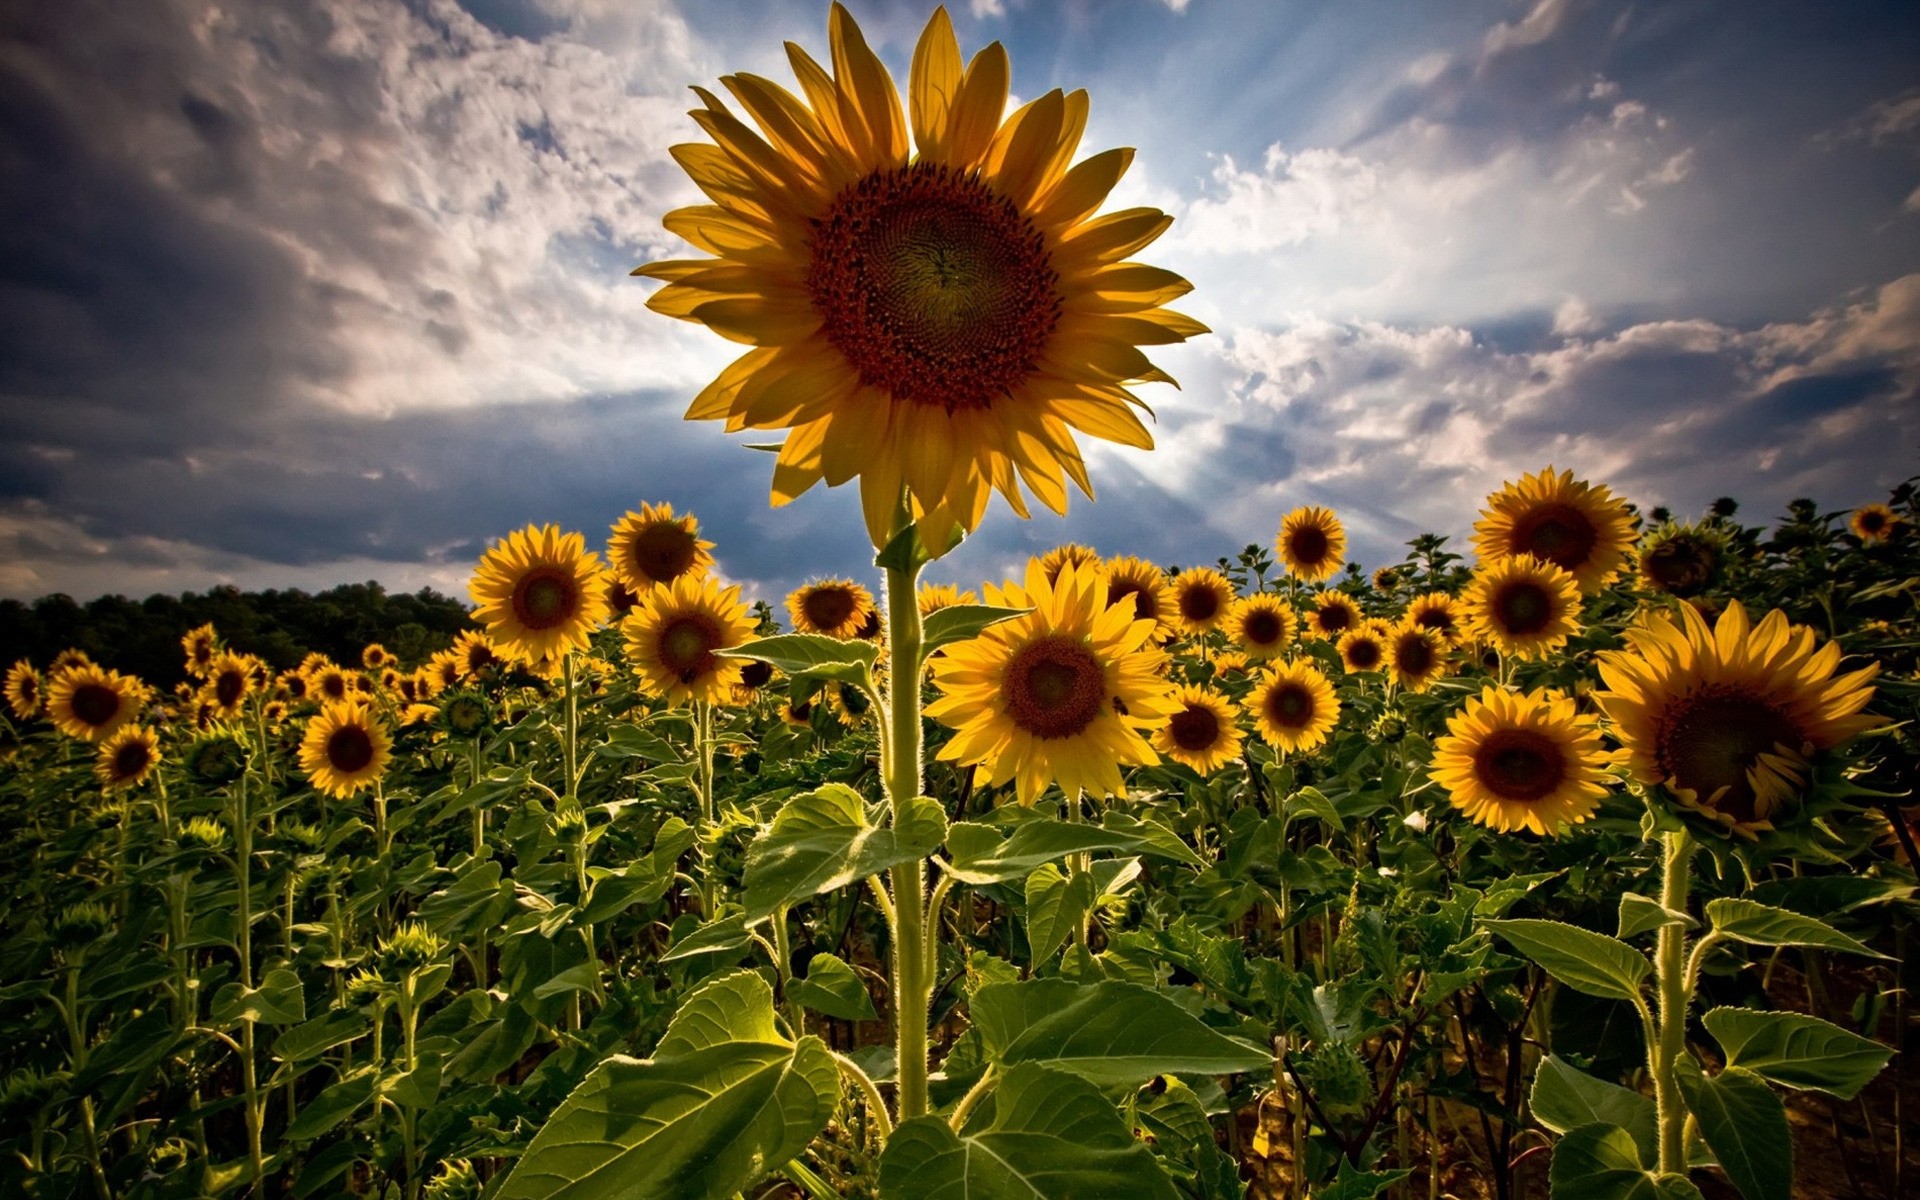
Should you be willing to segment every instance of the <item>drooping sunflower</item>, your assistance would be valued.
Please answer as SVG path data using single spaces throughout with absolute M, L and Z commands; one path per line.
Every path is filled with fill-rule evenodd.
M 751 704 L 766 692 L 767 687 L 777 679 L 778 673 L 769 663 L 756 660 L 748 660 L 742 664 L 740 678 L 732 690 L 730 701 L 734 706 L 745 706 Z
M 841 726 L 855 729 L 874 715 L 874 706 L 865 693 L 855 686 L 838 681 L 829 680 L 821 687 L 820 696 L 826 700 L 829 710 Z
M 1616 577 L 1634 542 L 1633 519 L 1624 502 L 1613 496 L 1607 487 L 1575 479 L 1570 471 L 1556 471 L 1550 466 L 1490 495 L 1475 526 L 1474 546 L 1482 562 L 1509 556 L 1532 556 L 1569 572 L 1582 595 L 1592 595 Z
M 1568 638 L 1579 631 L 1580 592 L 1572 575 L 1553 564 L 1527 555 L 1485 562 L 1476 570 L 1462 597 L 1469 634 L 1492 644 L 1503 654 L 1529 660 L 1541 660 L 1565 644 Z
M 1311 751 L 1323 743 L 1338 722 L 1341 706 L 1328 679 L 1305 658 L 1277 664 L 1256 678 L 1253 689 L 1241 704 L 1263 738 L 1273 747 L 1287 753 Z
M 1181 631 L 1190 635 L 1202 634 L 1218 627 L 1225 618 L 1236 598 L 1233 584 L 1220 572 L 1211 568 L 1192 568 L 1179 573 L 1169 585 L 1173 604 L 1172 614 L 1174 622 Z
M 1837 676 L 1842 651 L 1835 641 L 1817 647 L 1813 630 L 1790 624 L 1783 611 L 1772 610 L 1756 625 L 1736 600 L 1711 627 L 1690 605 L 1681 605 L 1678 626 L 1663 614 L 1649 614 L 1625 633 L 1628 649 L 1601 653 L 1598 666 L 1606 689 L 1595 696 L 1629 755 L 1629 770 L 1643 784 L 1662 784 L 1680 804 L 1746 837 L 1772 827 L 1772 817 L 1804 790 L 1813 757 L 1882 722 L 1861 711 L 1873 698 L 1877 663 Z
M 309 721 L 299 749 L 300 767 L 317 790 L 337 799 L 346 799 L 373 785 L 385 772 L 391 757 L 391 735 L 365 704 L 353 701 L 328 704 Z
M 1297 617 L 1289 604 L 1270 593 L 1259 593 L 1237 600 L 1229 611 L 1224 623 L 1225 630 L 1234 643 L 1253 659 L 1270 659 L 1288 649 L 1296 641 L 1298 629 Z
M 1156 636 L 1165 637 L 1171 630 L 1170 622 L 1171 606 L 1167 592 L 1167 580 L 1164 570 L 1149 561 L 1133 556 L 1117 556 L 1105 562 L 1108 587 L 1107 601 L 1110 606 L 1127 598 L 1133 602 L 1136 618 L 1152 620 L 1156 623 Z
M 684 575 L 671 584 L 651 587 L 622 625 L 628 661 L 639 676 L 641 690 L 675 704 L 698 702 L 727 704 L 741 680 L 744 660 L 719 656 L 715 652 L 740 646 L 752 637 L 754 624 L 739 596 L 739 585 L 722 587 L 716 577 Z
M 985 766 L 995 787 L 1016 780 L 1019 803 L 1031 806 L 1052 781 L 1071 799 L 1081 793 L 1125 796 L 1121 765 L 1150 765 L 1159 759 L 1143 735 L 1177 709 L 1162 675 L 1167 656 L 1152 644 L 1153 622 L 1135 618 L 1131 601 L 1106 605 L 1104 572 L 1069 565 L 1050 583 L 1039 561 L 1030 561 L 1024 583 L 984 588 L 988 604 L 1034 610 L 991 627 L 975 638 L 951 645 L 931 665 L 941 695 L 925 711 L 957 731 L 939 753 L 941 760 Z
M 501 650 L 518 661 L 529 663 L 587 649 L 592 631 L 608 617 L 606 597 L 608 582 L 597 555 L 586 550 L 583 535 L 551 524 L 516 531 L 489 549 L 479 562 L 468 588 L 477 607 L 474 616 Z
M 206 623 L 184 634 L 181 640 L 187 673 L 197 678 L 204 678 L 220 649 L 218 636 L 212 623 Z
M 1345 672 L 1349 674 L 1378 671 L 1385 665 L 1387 652 L 1385 632 L 1374 622 L 1369 621 L 1343 635 L 1336 644 Z
M 781 703 L 779 715 L 783 723 L 791 728 L 802 729 L 810 729 L 814 705 L 811 700 L 796 702 L 788 700 Z
M 608 548 L 608 561 L 617 578 L 628 587 L 636 600 L 652 585 L 669 583 L 685 574 L 703 575 L 713 567 L 712 543 L 699 538 L 697 521 L 692 514 L 675 515 L 672 505 L 643 503 L 640 512 L 629 511 L 612 528 Z
M 1039 559 L 1046 577 L 1050 583 L 1056 580 L 1064 567 L 1072 565 L 1083 570 L 1104 570 L 1105 559 L 1093 548 L 1077 543 L 1064 543 L 1049 549 Z
M 1864 543 L 1873 544 L 1887 540 L 1901 519 L 1887 504 L 1871 503 L 1854 510 L 1849 521 L 1849 527 L 1852 533 Z
M 105 790 L 112 791 L 138 786 L 150 776 L 160 760 L 158 736 L 152 730 L 138 724 L 125 724 L 101 741 L 94 766 L 94 774 Z
M 1170 698 L 1179 706 L 1154 733 L 1151 744 L 1157 751 L 1205 776 L 1239 757 L 1245 736 L 1238 726 L 1230 700 L 1221 693 L 1196 685 L 1180 685 Z
M 1316 595 L 1314 609 L 1306 614 L 1307 628 L 1312 635 L 1326 640 L 1335 641 L 1360 623 L 1362 615 L 1357 603 L 1345 593 L 1335 590 L 1325 590 Z
M 19 720 L 25 721 L 34 719 L 41 715 L 46 700 L 44 680 L 28 659 L 20 659 L 10 668 L 5 679 L 5 695 L 10 709 Z
M 1290 512 L 1283 518 L 1276 540 L 1276 547 L 1281 561 L 1290 574 L 1308 583 L 1316 583 L 1332 577 L 1342 569 L 1347 541 L 1343 526 L 1331 509 L 1320 506 L 1303 506 Z
M 1685 598 L 1691 598 L 1714 588 L 1731 553 L 1727 535 L 1721 526 L 1705 523 L 1662 526 L 1646 535 L 1637 553 L 1637 573 L 1642 584 L 1650 590 Z
M 1068 169 L 1089 114 L 1086 92 L 1049 91 L 1001 121 L 1010 82 L 1006 52 L 994 42 L 964 67 L 945 9 L 937 9 L 916 46 L 905 115 L 888 72 L 839 3 L 830 14 L 831 75 L 792 43 L 787 48 L 806 101 L 755 75 L 725 76 L 721 81 L 766 134 L 764 139 L 704 89 L 694 118 L 717 143 L 675 146 L 675 157 L 715 203 L 668 213 L 666 227 L 717 258 L 651 263 L 634 272 L 666 282 L 649 306 L 752 346 L 693 401 L 688 419 L 724 419 L 729 429 L 790 429 L 774 470 L 772 502 L 783 505 L 822 479 L 831 487 L 859 476 L 866 523 L 876 546 L 887 540 L 904 483 L 929 526 L 975 528 L 993 490 L 1025 517 L 1021 483 L 1051 509 L 1065 512 L 1067 478 L 1092 495 L 1073 431 L 1150 449 L 1127 384 L 1170 380 L 1137 347 L 1173 343 L 1207 331 L 1199 322 L 1160 307 L 1191 289 L 1176 274 L 1124 260 L 1164 232 L 1172 218 L 1144 207 L 1091 218 L 1131 161 L 1131 150 L 1106 151 Z
M 1437 632 L 1408 620 L 1393 628 L 1387 637 L 1387 662 L 1393 684 L 1402 691 L 1418 693 L 1428 690 L 1435 680 L 1445 676 L 1447 668 L 1447 643 Z
M 942 609 L 959 605 L 977 605 L 978 599 L 973 591 L 961 591 L 955 585 L 924 583 L 919 585 L 916 595 L 916 600 L 920 615 L 924 618 Z
M 1454 597 L 1447 592 L 1435 591 L 1420 595 L 1408 604 L 1404 620 L 1436 632 L 1446 644 L 1453 645 L 1465 637 L 1463 621 Z
M 1448 733 L 1436 739 L 1431 771 L 1433 779 L 1448 790 L 1451 804 L 1477 823 L 1504 832 L 1526 830 L 1545 836 L 1564 825 L 1578 824 L 1590 818 L 1608 791 L 1604 769 L 1614 757 L 1603 749 L 1597 720 L 1577 711 L 1574 701 L 1558 692 L 1540 688 L 1524 695 L 1489 686 L 1448 721 Z
M 48 687 L 47 715 L 57 729 L 68 736 L 84 741 L 100 741 L 133 718 L 149 698 L 148 689 L 136 679 L 89 663 L 62 670 L 54 674 Z
M 220 652 L 208 667 L 201 695 L 212 707 L 216 720 L 232 720 L 243 714 L 247 698 L 255 692 L 256 658 L 229 652 Z
M 867 621 L 876 611 L 872 594 L 866 587 L 851 580 L 835 578 L 807 584 L 787 595 L 786 605 L 794 630 L 800 633 L 815 634 L 849 640 L 860 634 Z

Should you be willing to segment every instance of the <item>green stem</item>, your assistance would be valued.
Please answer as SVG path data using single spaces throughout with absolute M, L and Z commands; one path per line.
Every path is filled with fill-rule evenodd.
M 564 766 L 566 774 L 564 793 L 569 800 L 577 800 L 578 772 L 578 715 L 572 651 L 563 653 L 564 727 Z
M 253 815 L 250 808 L 247 779 L 244 773 L 235 788 L 234 830 L 236 851 L 237 913 L 236 947 L 240 964 L 240 984 L 250 991 L 254 982 L 251 946 L 251 864 L 253 845 Z M 264 1185 L 264 1157 L 262 1139 L 263 1112 L 257 1076 L 255 1023 L 249 1019 L 242 1024 L 242 1070 L 249 1152 L 254 1191 L 257 1195 Z
M 1686 1171 L 1685 1128 L 1687 1113 L 1678 1090 L 1675 1065 L 1685 1050 L 1685 1026 L 1691 999 L 1691 981 L 1688 977 L 1684 927 L 1676 923 L 1663 926 L 1657 932 L 1655 961 L 1658 1008 L 1655 1040 L 1649 1043 L 1649 1065 L 1654 1084 L 1659 1132 L 1659 1172 L 1684 1175 Z M 1685 829 L 1660 835 L 1663 849 L 1661 905 L 1673 913 L 1687 912 L 1691 861 L 1696 848 Z
M 896 1027 L 898 1119 L 903 1122 L 923 1115 L 928 1111 L 928 1028 L 931 975 L 926 963 L 926 862 L 918 859 L 890 871 L 893 911 L 893 1004 Z M 921 711 L 922 626 L 915 592 L 921 565 L 910 556 L 909 565 L 886 567 L 886 598 L 888 617 L 888 750 L 885 775 L 886 792 L 895 825 L 921 791 L 924 748 Z

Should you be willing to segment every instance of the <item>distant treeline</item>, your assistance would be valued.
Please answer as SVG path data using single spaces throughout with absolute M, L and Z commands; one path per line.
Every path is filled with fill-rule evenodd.
M 142 601 L 108 595 L 82 605 L 64 594 L 49 595 L 29 603 L 0 599 L 0 670 L 24 657 L 43 669 L 63 648 L 76 647 L 103 665 L 165 688 L 184 678 L 183 634 L 209 621 L 229 648 L 259 656 L 277 670 L 292 667 L 315 650 L 347 665 L 358 665 L 363 647 L 377 641 L 410 666 L 449 646 L 457 632 L 470 626 L 467 604 L 428 588 L 409 594 L 390 594 L 377 582 L 343 585 L 314 595 L 297 589 L 244 592 L 230 586 L 177 596 L 153 595 Z

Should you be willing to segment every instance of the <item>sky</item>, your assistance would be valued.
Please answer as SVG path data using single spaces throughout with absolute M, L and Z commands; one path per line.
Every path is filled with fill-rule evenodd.
M 1326 0 L 960 0 L 949 6 L 964 55 L 998 39 L 1010 52 L 1016 103 L 1058 87 L 1091 93 L 1083 155 L 1123 144 L 1139 152 L 1108 208 L 1150 204 L 1174 215 L 1171 232 L 1138 256 L 1195 283 L 1178 305 L 1215 332 L 1153 355 L 1181 386 L 1144 385 L 1158 447 L 1142 452 L 1082 438 L 1098 499 L 1022 522 L 996 498 L 978 532 L 927 576 L 968 586 L 1017 574 L 1024 558 L 1068 539 L 1166 564 L 1199 565 L 1271 538 L 1291 507 L 1334 507 L 1363 566 L 1400 559 L 1406 540 L 1431 530 L 1463 546 L 1486 494 L 1548 464 L 1684 517 L 1729 494 L 1759 523 L 1803 495 L 1834 511 L 1873 501 L 1920 468 L 1920 7 L 1863 0 Z M 769 508 L 771 457 L 681 413 L 738 348 L 699 327 L 650 312 L 634 264 L 695 253 L 660 226 L 663 213 L 701 199 L 668 150 L 704 137 L 685 112 L 723 74 L 749 70 L 792 86 L 784 40 L 826 59 L 826 3 L 752 0 L 0 0 L 0 597 L 326 586 L 368 580 L 459 595 L 487 544 L 526 524 L 555 522 L 603 548 L 610 524 L 647 501 L 695 513 L 727 577 L 769 602 L 813 577 L 877 580 L 851 485 Z M 858 0 L 849 7 L 900 80 L 930 5 Z

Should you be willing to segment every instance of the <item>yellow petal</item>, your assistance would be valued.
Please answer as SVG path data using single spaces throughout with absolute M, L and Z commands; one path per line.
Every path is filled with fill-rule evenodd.
M 851 133 L 856 122 L 864 129 L 866 144 L 859 160 L 870 170 L 903 164 L 909 151 L 907 134 L 895 85 L 885 66 L 869 48 L 857 24 L 841 3 L 835 3 L 829 17 L 829 37 L 836 81 L 842 100 L 843 119 Z
M 1130 148 L 1118 148 L 1099 153 L 1072 167 L 1049 189 L 1043 193 L 1034 214 L 1034 223 L 1043 228 L 1068 228 L 1097 210 L 1130 166 L 1135 152 Z
M 957 43 L 948 14 L 943 6 L 936 9 L 916 45 L 910 73 L 910 99 L 913 134 L 918 154 L 932 160 L 939 160 L 949 117 L 963 77 L 963 68 Z
M 978 52 L 969 65 L 950 115 L 947 135 L 944 140 L 947 164 L 963 170 L 980 164 L 992 144 L 1006 105 L 1010 75 L 1008 59 L 1004 47 L 996 41 Z

